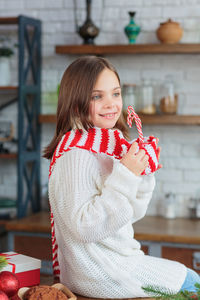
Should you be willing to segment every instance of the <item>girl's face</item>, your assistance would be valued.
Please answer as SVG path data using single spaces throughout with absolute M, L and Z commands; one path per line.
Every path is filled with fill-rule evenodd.
M 109 129 L 114 127 L 121 113 L 122 107 L 122 101 L 120 84 L 116 75 L 114 72 L 107 68 L 105 68 L 99 75 L 95 84 L 92 94 L 92 98 L 90 104 L 90 120 L 94 126 L 101 128 L 105 128 Z

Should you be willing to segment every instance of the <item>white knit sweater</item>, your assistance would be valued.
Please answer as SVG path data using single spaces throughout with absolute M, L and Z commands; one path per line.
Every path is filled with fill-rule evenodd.
M 56 238 L 58 245 L 58 258 L 61 272 L 60 277 L 62 283 L 67 285 L 72 291 L 83 296 L 103 298 L 122 298 L 147 296 L 141 287 L 149 285 L 156 285 L 167 288 L 173 292 L 178 292 L 186 276 L 186 267 L 179 263 L 164 259 L 152 257 L 144 254 L 140 249 L 140 243 L 134 239 L 133 223 L 140 219 L 145 215 L 155 184 L 155 180 L 153 175 L 137 177 L 117 160 L 104 154 L 95 154 L 85 150 L 77 148 L 63 154 L 57 161 L 49 182 L 49 196 L 51 208 L 54 216 Z

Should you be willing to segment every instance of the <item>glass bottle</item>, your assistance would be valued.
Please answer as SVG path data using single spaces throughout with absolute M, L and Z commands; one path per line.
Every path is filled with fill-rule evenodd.
M 142 84 L 140 88 L 140 108 L 139 112 L 145 114 L 155 114 L 156 112 L 156 106 L 154 102 L 154 96 L 153 85 L 152 85 L 150 80 L 148 79 L 143 79 L 142 82 Z
M 165 197 L 163 205 L 163 209 L 162 213 L 163 217 L 170 219 L 172 219 L 176 217 L 177 213 L 177 207 L 176 198 L 174 194 L 173 193 L 169 193 L 165 195 Z
M 160 106 L 161 90 L 161 85 L 160 80 L 156 79 L 152 79 L 151 82 L 153 90 L 153 101 L 155 105 L 156 109 L 156 113 L 160 113 Z
M 178 100 L 178 96 L 175 92 L 175 87 L 173 78 L 171 75 L 167 75 L 164 82 L 163 87 L 163 96 L 160 101 L 160 109 L 161 113 L 168 114 L 174 114 L 177 112 Z
M 135 108 L 135 91 L 136 85 L 134 84 L 124 84 L 122 88 L 123 107 L 124 110 L 127 110 L 128 106 L 131 105 Z

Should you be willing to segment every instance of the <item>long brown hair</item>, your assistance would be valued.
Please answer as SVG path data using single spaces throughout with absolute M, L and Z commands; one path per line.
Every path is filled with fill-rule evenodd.
M 48 159 L 51 159 L 58 143 L 66 132 L 71 130 L 75 124 L 78 129 L 80 124 L 86 131 L 93 126 L 89 120 L 89 106 L 91 99 L 92 92 L 98 76 L 106 67 L 115 73 L 120 83 L 120 79 L 118 74 L 114 67 L 104 58 L 93 56 L 85 56 L 79 58 L 69 65 L 65 71 L 61 81 L 58 100 L 56 119 L 56 131 L 54 136 L 52 140 L 49 145 L 45 148 L 43 156 Z M 124 119 L 122 113 L 116 124 L 116 128 L 120 129 L 126 138 L 128 138 L 128 130 L 125 124 Z M 76 122 L 78 119 L 78 123 Z

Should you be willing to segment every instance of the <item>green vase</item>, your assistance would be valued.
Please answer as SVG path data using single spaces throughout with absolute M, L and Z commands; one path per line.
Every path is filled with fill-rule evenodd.
M 130 21 L 128 25 L 124 28 L 125 33 L 127 36 L 129 40 L 130 45 L 131 44 L 134 44 L 138 35 L 140 32 L 140 26 L 136 25 L 134 21 L 134 17 L 136 13 L 137 12 L 133 12 L 131 11 L 129 12 L 128 12 L 130 17 Z

